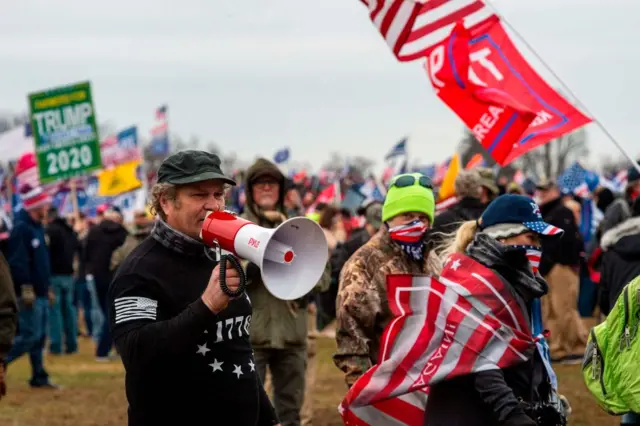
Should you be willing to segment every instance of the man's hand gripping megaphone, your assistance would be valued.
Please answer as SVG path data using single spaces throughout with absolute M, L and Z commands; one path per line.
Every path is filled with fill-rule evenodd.
M 240 261 L 231 254 L 222 254 L 222 250 L 220 244 L 214 240 L 212 248 L 216 254 L 219 262 L 213 270 L 208 283 L 207 287 L 202 295 L 202 299 L 206 306 L 216 314 L 225 309 L 230 301 L 244 294 L 246 287 L 246 277 Z M 225 211 L 225 212 L 235 216 L 235 212 Z

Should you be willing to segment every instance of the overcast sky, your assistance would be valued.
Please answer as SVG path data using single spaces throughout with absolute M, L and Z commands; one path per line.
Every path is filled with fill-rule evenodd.
M 145 134 L 152 123 L 155 107 L 167 103 L 171 130 L 188 137 L 192 134 L 216 142 L 248 160 L 259 154 L 271 157 L 278 148 L 290 146 L 294 160 L 304 160 L 319 168 L 333 150 L 348 155 L 368 155 L 381 165 L 384 154 L 404 135 L 409 135 L 410 156 L 421 163 L 440 161 L 452 153 L 462 133 L 462 123 L 433 93 L 428 79 L 419 63 L 401 64 L 394 59 L 359 0 L 123 0 L 97 1 L 75 0 L 24 0 L 3 2 L 0 18 L 0 110 L 25 111 L 27 92 L 88 79 L 92 82 L 98 119 L 123 127 L 136 123 Z M 636 116 L 639 105 L 640 3 L 634 0 L 494 0 L 494 4 L 622 144 L 635 155 L 640 153 Z M 593 124 L 588 129 L 593 152 L 613 153 L 615 148 Z

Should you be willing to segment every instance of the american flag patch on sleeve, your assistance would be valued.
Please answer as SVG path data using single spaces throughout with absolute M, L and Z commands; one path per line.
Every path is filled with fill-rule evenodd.
M 121 297 L 114 300 L 115 312 L 115 324 L 129 321 L 147 319 L 152 320 L 156 320 L 157 301 L 144 297 Z

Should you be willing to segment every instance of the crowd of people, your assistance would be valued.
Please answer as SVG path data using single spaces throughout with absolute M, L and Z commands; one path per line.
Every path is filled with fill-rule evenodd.
M 78 352 L 78 336 L 94 338 L 96 362 L 124 362 L 130 426 L 173 419 L 184 424 L 207 417 L 213 407 L 239 407 L 233 412 L 244 419 L 238 424 L 283 425 L 312 425 L 317 338 L 336 338 L 337 348 L 333 362 L 343 371 L 347 389 L 378 361 L 381 335 L 392 317 L 384 285 L 388 274 L 439 275 L 456 252 L 491 270 L 511 291 L 534 336 L 545 334 L 549 350 L 534 354 L 527 362 L 498 371 L 486 371 L 434 384 L 429 395 L 425 425 L 539 425 L 530 408 L 561 397 L 565 411 L 569 406 L 551 385 L 551 363 L 577 363 L 583 358 L 588 332 L 582 318 L 607 313 L 627 283 L 640 274 L 640 174 L 631 167 L 624 195 L 601 187 L 584 197 L 566 193 L 552 180 L 541 180 L 531 194 L 514 184 L 498 183 L 491 169 L 479 168 L 461 171 L 455 181 L 456 203 L 437 215 L 433 184 L 428 177 L 415 172 L 392 177 L 383 201 L 368 202 L 355 211 L 330 203 L 318 203 L 309 188 L 286 177 L 274 163 L 260 158 L 244 174 L 244 200 L 239 215 L 263 227 L 275 228 L 288 218 L 305 215 L 317 222 L 325 234 L 330 252 L 325 271 L 311 293 L 295 301 L 279 300 L 265 289 L 258 266 L 243 262 L 247 297 L 230 297 L 219 287 L 219 267 L 198 237 L 205 211 L 224 209 L 228 188 L 237 183 L 222 173 L 218 156 L 200 151 L 185 151 L 168 157 L 158 171 L 158 181 L 149 192 L 151 210 L 138 212 L 128 228 L 116 206 L 103 206 L 96 217 L 60 216 L 40 187 L 21 190 L 23 209 L 17 213 L 1 247 L 0 284 L 0 393 L 5 391 L 6 371 L 14 360 L 28 353 L 32 369 L 31 387 L 58 389 L 46 370 L 42 353 L 64 356 Z M 238 275 L 228 268 L 228 286 L 236 288 Z M 640 421 L 631 413 L 623 418 L 623 425 Z M 460 410 L 451 405 L 463 403 L 467 408 Z M 181 394 L 164 392 L 168 386 Z M 224 325 L 237 325 L 237 333 Z M 263 385 L 273 393 L 270 400 Z

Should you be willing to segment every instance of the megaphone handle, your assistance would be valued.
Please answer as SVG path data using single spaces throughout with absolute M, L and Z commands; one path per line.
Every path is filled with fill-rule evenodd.
M 219 281 L 221 290 L 228 296 L 232 298 L 238 297 L 244 293 L 246 288 L 246 276 L 242 267 L 240 263 L 237 258 L 232 255 L 225 254 L 220 256 L 220 262 L 219 267 L 220 273 L 220 277 Z M 232 265 L 234 269 L 238 272 L 240 281 L 239 288 L 235 292 L 229 289 L 226 283 L 226 277 L 227 261 Z

